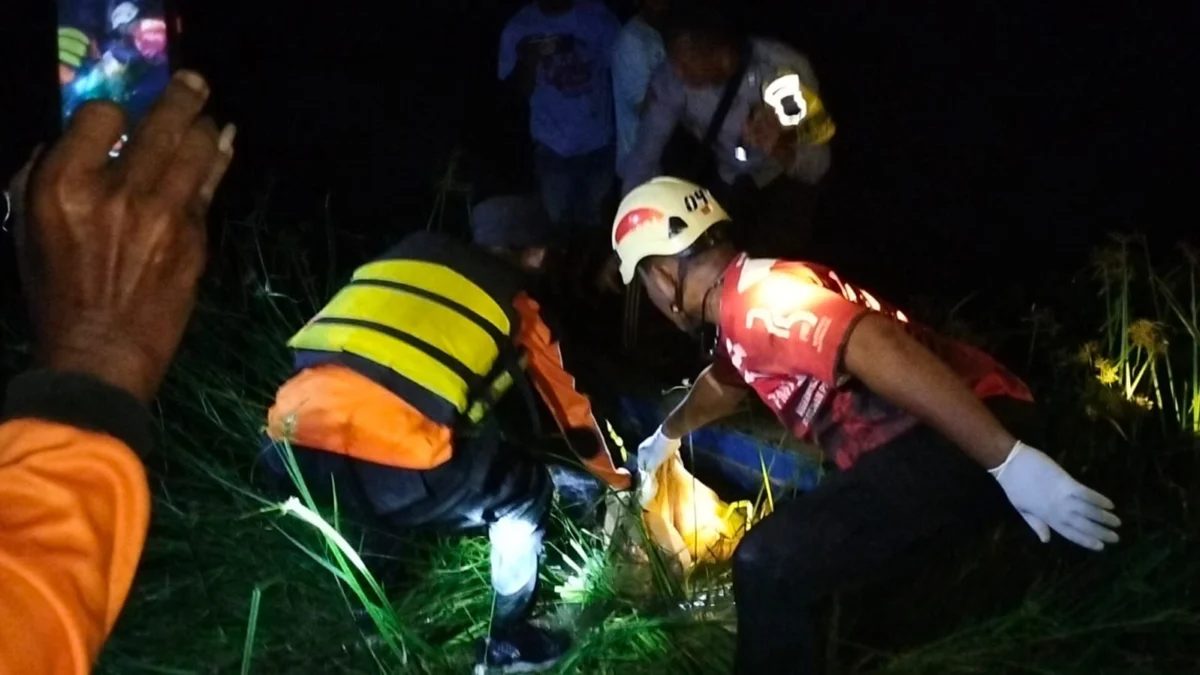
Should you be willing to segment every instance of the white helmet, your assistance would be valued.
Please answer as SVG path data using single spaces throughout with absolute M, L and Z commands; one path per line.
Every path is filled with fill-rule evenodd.
M 139 12 L 137 5 L 132 2 L 122 2 L 114 8 L 110 16 L 112 27 L 115 30 L 130 23 L 138 16 Z
M 649 256 L 672 256 L 683 252 L 693 245 L 712 226 L 730 219 L 725 210 L 718 204 L 709 191 L 694 183 L 673 177 L 657 177 L 632 190 L 622 201 L 617 212 L 612 235 L 612 245 L 619 258 L 622 280 L 626 285 L 630 282 L 640 261 Z

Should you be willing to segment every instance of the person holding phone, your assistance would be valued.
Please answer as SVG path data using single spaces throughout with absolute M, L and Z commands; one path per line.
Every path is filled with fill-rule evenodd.
M 57 144 L 18 174 L 12 185 L 20 274 L 34 329 L 35 367 L 10 381 L 0 429 L 0 659 L 0 674 L 82 675 L 89 672 L 126 600 L 141 553 L 149 519 L 150 497 L 140 456 L 152 451 L 152 426 L 148 407 L 175 352 L 195 302 L 197 281 L 204 267 L 206 213 L 233 155 L 233 127 L 221 131 L 201 112 L 210 92 L 203 77 L 183 70 L 172 79 L 118 161 L 111 161 L 108 151 L 126 129 L 122 108 L 104 101 L 82 105 Z
M 499 79 L 512 83 L 529 102 L 530 130 L 534 146 L 534 166 L 536 183 L 545 208 L 552 221 L 561 228 L 588 228 L 601 231 L 604 226 L 603 204 L 614 184 L 614 132 L 612 86 L 610 75 L 611 51 L 621 24 L 599 0 L 537 0 L 523 7 L 509 20 L 501 35 L 499 53 Z

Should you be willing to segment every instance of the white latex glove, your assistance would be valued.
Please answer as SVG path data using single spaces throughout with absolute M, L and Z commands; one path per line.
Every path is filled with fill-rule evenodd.
M 672 439 L 665 436 L 661 425 L 653 435 L 642 442 L 638 448 L 638 470 L 640 478 L 640 484 L 638 494 L 640 502 L 644 508 L 654 497 L 658 489 L 656 477 L 656 473 L 659 467 L 678 452 L 681 445 L 681 439 Z
M 1083 547 L 1097 551 L 1103 550 L 1106 543 L 1113 544 L 1119 542 L 1119 536 L 1111 528 L 1119 527 L 1122 521 L 1110 511 L 1115 507 L 1109 499 L 1074 480 L 1066 471 L 1041 451 L 1018 441 L 1004 463 L 989 472 L 1000 484 L 1012 504 L 1024 518 L 1043 543 L 1050 542 L 1051 528 L 1065 538 Z

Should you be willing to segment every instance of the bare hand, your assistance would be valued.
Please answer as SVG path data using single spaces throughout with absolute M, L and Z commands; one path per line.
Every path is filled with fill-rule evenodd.
M 743 136 L 745 143 L 769 155 L 774 155 L 780 148 L 784 130 L 777 116 L 771 108 L 761 104 L 753 110 L 744 125 Z
M 623 292 L 624 287 L 621 281 L 619 268 L 620 260 L 616 253 L 608 255 L 595 280 L 595 287 L 599 290 L 615 294 Z
M 28 198 L 18 241 L 22 275 L 37 340 L 36 359 L 47 368 L 91 374 L 146 401 L 152 399 L 175 352 L 194 305 L 197 283 L 206 261 L 206 216 L 214 193 L 232 159 L 234 130 L 231 125 L 219 133 L 211 118 L 200 115 L 210 92 L 199 74 L 180 71 L 133 134 L 121 157 L 113 162 L 107 155 L 126 127 L 122 109 L 102 101 L 80 107 L 62 138 L 36 167 L 27 166 L 16 179 L 14 193 Z

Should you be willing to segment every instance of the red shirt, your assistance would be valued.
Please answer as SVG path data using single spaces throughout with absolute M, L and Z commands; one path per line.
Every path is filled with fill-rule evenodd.
M 798 438 L 818 445 L 843 469 L 850 468 L 862 454 L 884 445 L 919 424 L 913 416 L 886 401 L 842 371 L 842 357 L 847 339 L 858 320 L 871 311 L 882 312 L 907 325 L 909 334 L 948 364 L 980 398 L 1006 396 L 1032 402 L 1028 387 L 989 355 L 967 344 L 946 338 L 923 326 L 912 324 L 901 311 L 876 299 L 871 293 L 842 281 L 833 270 L 813 264 L 770 259 L 752 259 L 742 254 L 732 262 L 724 274 L 717 355 L 712 373 L 723 383 L 743 382 L 755 390 L 761 399 Z

